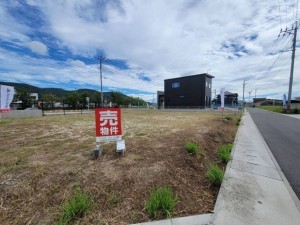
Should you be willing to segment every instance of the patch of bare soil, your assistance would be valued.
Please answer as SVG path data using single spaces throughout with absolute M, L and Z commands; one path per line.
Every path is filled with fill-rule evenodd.
M 213 187 L 205 175 L 207 168 L 211 162 L 217 162 L 220 166 L 225 167 L 218 159 L 216 152 L 217 147 L 233 142 L 237 128 L 235 124 L 235 119 L 231 121 L 224 121 L 219 113 L 146 111 L 138 110 L 122 110 L 123 132 L 127 150 L 125 156 L 116 156 L 115 151 L 115 143 L 108 143 L 104 145 L 104 151 L 102 157 L 97 160 L 91 160 L 91 152 L 95 145 L 94 114 L 84 115 L 50 116 L 38 118 L 0 120 L 0 218 L 1 224 L 52 224 L 59 219 L 61 211 L 60 205 L 79 187 L 88 192 L 96 207 L 83 218 L 77 220 L 74 224 L 128 224 L 148 221 L 152 219 L 144 210 L 145 204 L 151 190 L 161 186 L 170 186 L 178 198 L 178 203 L 172 216 L 176 217 L 207 213 L 213 210 L 218 192 L 218 188 Z M 202 149 L 202 154 L 196 155 L 189 155 L 183 147 L 188 140 L 192 140 L 200 145 Z

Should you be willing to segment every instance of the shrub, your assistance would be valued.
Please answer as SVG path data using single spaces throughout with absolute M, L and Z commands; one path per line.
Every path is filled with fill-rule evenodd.
M 191 141 L 188 141 L 185 145 L 185 149 L 186 149 L 188 153 L 195 154 L 199 152 L 200 152 L 200 147 L 198 146 L 199 145 Z
M 75 194 L 74 196 L 73 196 L 66 202 L 62 205 L 63 212 L 62 212 L 60 220 L 57 224 L 63 225 L 64 224 L 68 224 L 73 221 L 77 218 L 84 216 L 84 214 L 90 210 L 92 206 L 92 204 L 88 196 L 88 194 L 79 189 L 78 189 Z
M 153 217 L 159 218 L 162 215 L 169 217 L 171 216 L 173 210 L 177 203 L 177 197 L 174 196 L 170 188 L 166 187 L 160 187 L 153 191 L 152 191 L 148 200 L 146 203 L 146 211 Z
M 225 116 L 224 118 L 225 120 L 229 120 L 229 121 L 233 119 L 233 118 L 229 116 Z
M 227 163 L 231 158 L 231 152 L 233 145 L 234 144 L 229 144 L 227 145 L 223 145 L 219 147 L 217 151 L 220 159 L 223 163 Z
M 221 185 L 222 182 L 224 177 L 224 172 L 217 164 L 213 163 L 214 164 L 211 164 L 207 171 L 206 175 L 212 183 L 212 184 L 217 186 Z

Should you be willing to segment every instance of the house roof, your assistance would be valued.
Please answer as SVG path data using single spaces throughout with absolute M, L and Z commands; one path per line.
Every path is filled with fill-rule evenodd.
M 237 95 L 237 93 L 233 93 L 228 91 L 226 91 L 225 90 L 224 95 Z
M 164 80 L 169 80 L 182 78 L 196 76 L 201 76 L 206 75 L 206 76 L 211 78 L 215 78 L 215 77 L 207 73 L 205 73 L 201 74 L 191 75 L 179 77 L 167 79 Z

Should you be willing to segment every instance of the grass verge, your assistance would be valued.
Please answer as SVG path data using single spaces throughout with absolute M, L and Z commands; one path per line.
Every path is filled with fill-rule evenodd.
M 177 204 L 177 197 L 173 195 L 172 190 L 168 187 L 160 187 L 153 191 L 152 191 L 148 200 L 146 203 L 146 210 L 152 217 L 157 218 L 161 217 L 162 216 L 170 217 L 172 214 L 173 210 Z
M 261 106 L 257 107 L 259 108 L 270 111 L 274 112 L 281 113 L 283 112 L 282 107 L 283 106 Z

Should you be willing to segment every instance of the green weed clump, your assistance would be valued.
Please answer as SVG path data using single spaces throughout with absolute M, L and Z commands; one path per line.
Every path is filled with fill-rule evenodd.
M 223 163 L 227 163 L 232 158 L 231 155 L 231 151 L 233 147 L 233 144 L 229 144 L 227 145 L 223 145 L 219 147 L 217 151 L 220 159 Z
M 185 144 L 185 148 L 187 152 L 191 154 L 195 154 L 201 151 L 201 150 L 198 144 L 195 143 L 191 141 L 189 141 Z
M 173 195 L 172 191 L 170 188 L 166 187 L 160 187 L 153 191 L 152 191 L 148 200 L 146 203 L 146 210 L 151 216 L 155 218 L 159 218 L 161 215 L 169 217 L 172 215 L 173 210 L 177 204 L 177 197 Z
M 79 189 L 78 189 L 74 195 L 66 202 L 62 205 L 62 212 L 60 220 L 55 224 L 60 225 L 66 225 L 75 220 L 84 216 L 84 214 L 88 212 L 92 208 L 93 204 L 89 198 L 88 194 Z
M 214 164 L 211 164 L 207 171 L 206 175 L 212 183 L 212 184 L 216 186 L 220 186 L 223 180 L 224 176 L 224 172 L 217 164 L 213 163 Z
M 241 121 L 241 117 L 239 117 L 238 119 L 237 117 L 236 126 L 239 126 Z
M 224 119 L 227 120 L 231 121 L 233 118 L 230 116 L 225 116 Z

